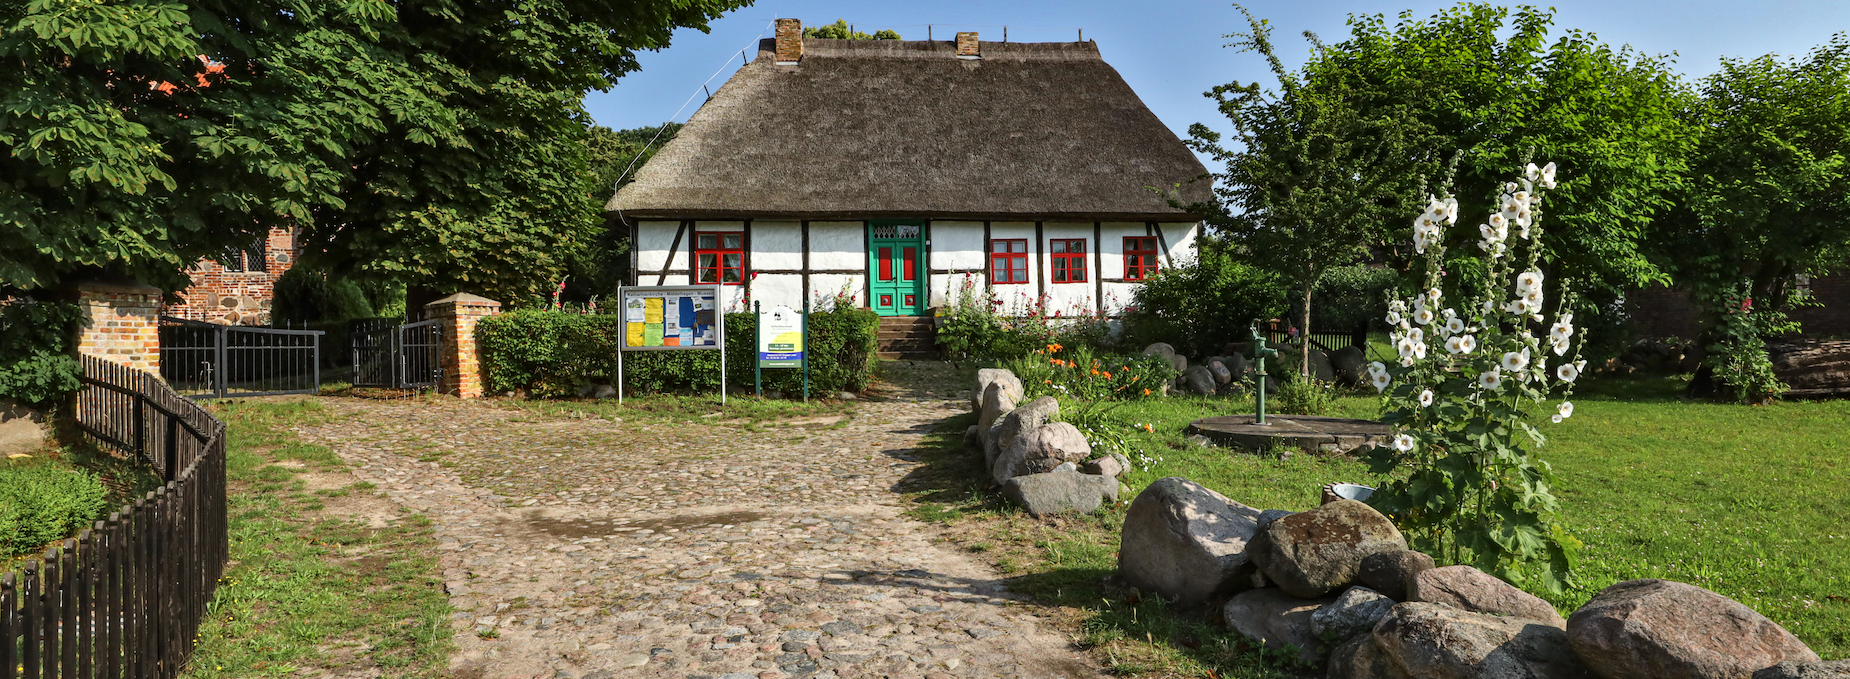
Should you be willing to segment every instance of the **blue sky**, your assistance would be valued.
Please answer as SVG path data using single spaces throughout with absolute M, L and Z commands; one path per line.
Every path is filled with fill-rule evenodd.
M 1075 40 L 1080 28 L 1161 120 L 1183 137 L 1190 123 L 1203 122 L 1224 130 L 1223 120 L 1202 93 L 1216 84 L 1265 78 L 1261 58 L 1224 47 L 1226 34 L 1246 27 L 1231 3 L 1175 0 L 1036 2 L 945 0 L 915 3 L 808 0 L 763 0 L 711 23 L 711 33 L 680 29 L 667 50 L 640 54 L 641 71 L 627 76 L 611 92 L 591 92 L 586 106 L 597 123 L 619 129 L 687 119 L 705 96 L 697 93 L 704 81 L 716 90 L 740 64 L 738 51 L 753 47 L 775 17 L 796 17 L 811 25 L 845 19 L 864 32 L 891 27 L 907 39 L 925 39 L 927 24 L 933 24 L 933 38 L 949 39 L 956 30 L 977 30 L 985 40 L 1000 40 L 1004 24 L 1012 41 Z M 1647 53 L 1675 53 L 1675 65 L 1692 79 L 1713 72 L 1721 56 L 1748 57 L 1769 53 L 1800 54 L 1850 26 L 1850 3 L 1843 0 L 1649 0 L 1574 0 L 1555 3 L 1556 27 L 1589 30 L 1609 44 L 1627 44 Z M 1343 39 L 1348 14 L 1396 14 L 1408 9 L 1423 17 L 1452 3 L 1369 0 L 1256 0 L 1245 5 L 1258 17 L 1270 20 L 1281 56 L 1289 62 L 1301 61 L 1308 48 L 1300 33 L 1310 29 L 1332 44 Z

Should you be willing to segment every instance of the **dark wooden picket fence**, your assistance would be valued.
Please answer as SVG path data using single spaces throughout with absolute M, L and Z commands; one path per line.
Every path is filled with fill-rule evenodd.
M 195 646 L 197 631 L 221 576 L 228 556 L 224 425 L 196 404 L 176 394 L 154 375 L 83 356 L 83 388 L 76 398 L 75 413 L 79 430 L 97 444 L 148 460 L 166 481 L 162 487 L 127 505 L 14 572 L 0 575 L 0 679 L 167 679 L 177 675 Z

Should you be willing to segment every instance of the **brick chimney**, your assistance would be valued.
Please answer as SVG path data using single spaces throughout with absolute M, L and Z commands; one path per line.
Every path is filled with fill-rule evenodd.
M 801 60 L 803 53 L 803 32 L 800 20 L 793 18 L 778 18 L 776 22 L 775 42 L 776 46 L 776 63 L 782 65 L 796 64 Z
M 978 32 L 957 32 L 956 37 L 956 57 L 966 59 L 980 59 Z

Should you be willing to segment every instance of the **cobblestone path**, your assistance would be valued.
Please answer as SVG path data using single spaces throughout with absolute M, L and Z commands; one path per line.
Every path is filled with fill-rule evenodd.
M 844 423 L 784 426 L 757 431 L 738 426 L 546 418 L 489 404 L 449 400 L 432 403 L 322 399 L 339 418 L 297 430 L 306 441 L 328 445 L 391 500 L 433 519 L 456 619 L 455 677 L 488 679 L 656 677 L 730 679 L 797 677 L 1102 677 L 1064 637 L 1013 598 L 990 569 L 930 540 L 932 528 L 901 516 L 894 484 L 920 464 L 912 452 L 937 421 L 966 408 L 959 399 L 905 397 L 861 404 Z

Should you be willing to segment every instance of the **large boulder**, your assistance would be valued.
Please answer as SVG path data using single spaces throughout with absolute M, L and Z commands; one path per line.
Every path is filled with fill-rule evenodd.
M 1353 638 L 1337 647 L 1331 654 L 1328 660 L 1326 675 L 1328 679 L 1411 679 L 1375 642 L 1372 635 L 1365 634 Z
M 1208 368 L 1201 366 L 1193 366 L 1183 372 L 1182 380 L 1189 392 L 1200 395 L 1212 395 L 1218 390 L 1218 384 L 1213 374 Z
M 1353 346 L 1348 346 L 1331 353 L 1329 359 L 1339 384 L 1351 387 L 1361 386 L 1366 380 L 1366 367 L 1368 363 L 1364 349 Z
M 1173 346 L 1162 342 L 1157 342 L 1149 345 L 1141 352 L 1145 355 L 1161 356 L 1164 360 L 1172 360 L 1177 354 Z
M 1005 384 L 993 382 L 985 389 L 976 429 L 978 436 L 978 447 L 984 447 L 983 438 L 1001 417 L 1013 411 L 1017 406 L 1017 399 L 1009 393 Z
M 1603 590 L 1568 618 L 1567 629 L 1573 652 L 1604 679 L 1715 679 L 1743 677 L 1785 661 L 1818 661 L 1820 657 L 1787 630 L 1739 602 L 1694 585 L 1658 579 L 1622 581 Z
M 1001 494 L 1037 518 L 1053 514 L 1070 512 L 1087 513 L 1096 509 L 1106 500 L 1114 502 L 1118 499 L 1118 481 L 1112 477 L 1079 473 L 1064 465 L 1052 472 L 1014 476 L 1002 484 Z
M 1083 434 L 1070 423 L 1054 422 L 1042 425 L 1032 430 L 1024 430 L 1012 438 L 1008 446 L 1002 450 L 992 465 L 992 475 L 995 482 L 1002 483 L 1016 476 L 1045 473 L 1064 463 L 1084 461 L 1091 453 L 1090 445 Z
M 985 469 L 993 469 L 997 459 L 1011 446 L 1015 438 L 1024 432 L 1031 432 L 1053 419 L 1058 413 L 1058 403 L 1053 397 L 1041 397 L 1019 406 L 1000 416 L 984 436 Z
M 1442 604 L 1468 611 L 1537 621 L 1565 629 L 1566 622 L 1551 604 L 1496 577 L 1468 565 L 1456 565 L 1426 570 L 1415 575 L 1408 584 L 1407 600 Z
M 1295 647 L 1301 662 L 1314 665 L 1320 658 L 1319 647 L 1322 640 L 1314 630 L 1313 614 L 1322 607 L 1329 604 L 1332 600 L 1305 600 L 1289 596 L 1274 588 L 1248 590 L 1232 597 L 1222 608 L 1227 626 L 1268 648 L 1281 649 L 1291 646 Z
M 1396 603 L 1392 599 L 1365 587 L 1358 586 L 1347 589 L 1335 601 L 1320 608 L 1312 616 L 1312 632 L 1318 638 L 1330 637 L 1340 641 L 1369 633 Z
M 1087 474 L 1112 477 L 1116 477 L 1123 473 L 1129 466 L 1122 455 L 1115 453 L 1095 459 L 1086 461 L 1079 466 L 1080 471 Z
M 1759 670 L 1752 675 L 1752 679 L 1850 679 L 1850 659 L 1833 661 L 1807 662 L 1783 661 L 1773 666 Z
M 1330 357 L 1321 350 L 1314 346 L 1309 349 L 1309 356 L 1311 368 L 1311 375 L 1314 379 L 1326 382 L 1334 382 L 1337 378 Z
M 1567 634 L 1559 628 L 1541 623 L 1469 612 L 1438 604 L 1411 602 L 1396 605 L 1373 630 L 1372 638 L 1381 651 L 1411 676 L 1423 679 L 1592 679 L 1588 671 L 1569 650 Z
M 1292 595 L 1304 598 L 1317 598 L 1346 587 L 1355 581 L 1363 559 L 1371 554 L 1408 549 L 1405 539 L 1387 518 L 1363 502 L 1343 499 L 1279 519 L 1266 527 L 1263 546 L 1251 557 L 1268 579 Z
M 1186 604 L 1197 604 L 1217 595 L 1249 586 L 1251 568 L 1245 548 L 1254 535 L 1260 511 L 1229 499 L 1201 485 L 1180 477 L 1168 477 L 1151 483 L 1132 502 L 1123 523 L 1118 563 L 1120 574 L 1128 585 Z
M 1008 369 L 996 368 L 986 368 L 978 370 L 975 389 L 972 393 L 972 409 L 979 409 L 982 405 L 982 401 L 990 384 L 1002 384 L 1007 392 L 1014 401 L 1019 402 L 1024 398 L 1025 393 L 1024 386 L 1020 379 Z
M 1357 582 L 1397 601 L 1406 601 L 1409 581 L 1420 573 L 1435 567 L 1435 563 L 1429 555 L 1413 550 L 1401 550 L 1371 554 L 1363 559 Z
M 13 399 L 0 399 L 0 459 L 13 455 L 26 455 L 41 454 L 42 450 L 50 445 L 52 437 L 44 416 Z
M 1233 372 L 1225 365 L 1226 359 L 1223 357 L 1211 357 L 1204 367 L 1209 371 L 1217 385 L 1223 386 L 1232 382 L 1233 378 Z

